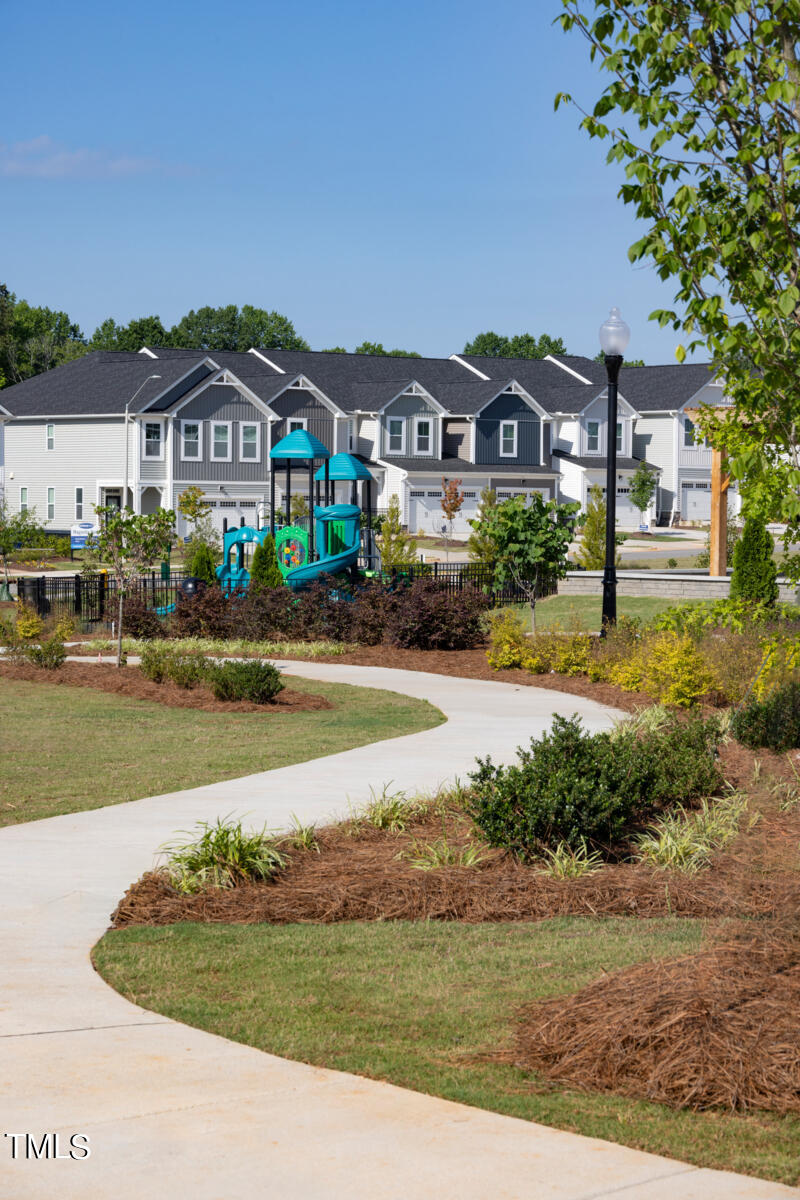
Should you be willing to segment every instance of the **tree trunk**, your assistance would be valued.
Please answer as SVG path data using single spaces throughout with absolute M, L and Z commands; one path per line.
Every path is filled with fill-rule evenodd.
M 118 617 L 117 642 L 116 664 L 117 668 L 121 668 L 122 664 L 122 632 L 123 610 L 123 591 L 120 587 L 119 592 Z

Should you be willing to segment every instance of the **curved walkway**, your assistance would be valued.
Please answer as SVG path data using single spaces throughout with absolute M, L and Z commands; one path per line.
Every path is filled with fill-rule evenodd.
M 617 714 L 590 701 L 533 688 L 384 669 L 291 662 L 285 668 L 305 677 L 387 688 L 432 701 L 449 719 L 435 729 L 237 780 L 0 830 L 0 942 L 2 953 L 0 1108 L 3 1134 L 18 1134 L 14 1160 L 10 1136 L 0 1140 L 0 1194 L 7 1200 L 140 1200 L 147 1196 L 187 1196 L 195 1200 L 235 1200 L 247 1196 L 292 1200 L 528 1200 L 580 1200 L 620 1194 L 650 1200 L 762 1200 L 799 1195 L 794 1189 L 703 1169 L 403 1090 L 390 1085 L 290 1062 L 174 1022 L 131 1005 L 105 985 L 90 967 L 89 950 L 107 927 L 109 914 L 129 883 L 152 865 L 155 851 L 177 831 L 228 813 L 279 828 L 295 813 L 304 821 L 320 821 L 369 799 L 369 786 L 427 790 L 470 769 L 477 753 L 509 762 L 517 746 L 549 725 L 552 713 L 580 713 L 589 728 L 606 727 Z M 84 1160 L 25 1157 L 25 1135 L 60 1134 L 59 1153 L 67 1156 L 71 1134 L 89 1135 L 92 1155 Z

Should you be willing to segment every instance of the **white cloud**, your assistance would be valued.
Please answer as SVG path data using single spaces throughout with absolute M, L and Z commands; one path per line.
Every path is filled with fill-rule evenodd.
M 155 158 L 139 157 L 86 148 L 71 148 L 55 141 L 46 134 L 30 140 L 8 144 L 0 143 L 0 176 L 17 178 L 62 179 L 70 178 L 89 179 L 125 177 L 163 170 L 163 165 Z

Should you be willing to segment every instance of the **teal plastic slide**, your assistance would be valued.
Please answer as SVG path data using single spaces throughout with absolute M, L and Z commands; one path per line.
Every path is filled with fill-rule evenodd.
M 318 556 L 316 560 L 285 569 L 279 555 L 279 562 L 287 585 L 295 590 L 313 582 L 322 575 L 334 575 L 357 565 L 360 548 L 360 524 L 361 510 L 359 506 L 350 504 L 336 504 L 325 507 L 315 506 L 314 512 L 315 524 L 315 545 Z

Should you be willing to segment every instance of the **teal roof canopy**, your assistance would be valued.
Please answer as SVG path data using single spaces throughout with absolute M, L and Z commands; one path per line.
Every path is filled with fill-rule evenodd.
M 329 459 L 332 455 L 320 440 L 306 430 L 298 429 L 281 439 L 270 451 L 270 458 L 279 459 Z
M 368 480 L 374 482 L 374 478 L 366 467 L 354 456 L 345 452 L 341 452 L 330 457 L 328 465 L 328 479 L 336 481 Z M 315 479 L 321 481 L 325 480 L 325 469 L 323 465 L 316 473 Z

